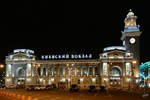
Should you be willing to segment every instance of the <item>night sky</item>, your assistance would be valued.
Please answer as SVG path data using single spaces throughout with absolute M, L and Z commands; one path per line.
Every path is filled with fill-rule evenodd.
M 34 50 L 36 55 L 49 54 L 77 53 L 92 53 L 98 56 L 99 53 L 102 53 L 103 49 L 108 46 L 118 45 L 122 45 L 122 41 L 120 39 L 121 35 L 121 31 L 123 31 L 124 27 L 124 20 L 130 8 L 131 8 L 138 17 L 137 23 L 141 26 L 141 30 L 143 33 L 140 38 L 141 44 L 141 62 L 150 61 L 150 55 L 149 51 L 150 51 L 149 45 L 150 41 L 149 37 L 150 29 L 150 20 L 149 9 L 150 9 L 148 1 L 146 2 L 129 1 L 115 0 L 118 2 L 112 2 L 108 1 L 104 2 L 93 0 L 86 0 L 86 2 L 76 1 L 69 2 L 69 1 L 46 0 L 37 1 L 35 2 L 31 0 L 8 1 L 4 0 L 5 1 L 0 1 L 0 17 L 1 15 L 0 24 L 0 61 L 4 62 L 6 56 L 13 51 L 13 49 L 25 48 Z

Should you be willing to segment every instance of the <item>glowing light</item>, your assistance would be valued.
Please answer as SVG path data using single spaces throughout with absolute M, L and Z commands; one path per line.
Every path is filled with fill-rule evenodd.
M 62 78 L 61 81 L 64 82 L 65 82 L 65 78 Z
M 138 62 L 134 61 L 131 63 L 135 64 Z
M 79 78 L 81 79 L 79 80 L 83 82 L 83 78 Z
M 132 80 L 129 78 L 127 78 L 126 81 L 129 82 Z
M 122 46 L 110 46 L 112 47 L 108 47 L 104 48 L 104 51 L 115 50 L 115 49 L 120 50 L 126 50 L 126 48 Z
M 51 78 L 51 82 L 54 82 L 54 78 Z
M 0 68 L 4 68 L 4 65 L 0 65 Z
M 10 79 L 5 80 L 8 82 L 10 82 Z
M 29 78 L 26 79 L 28 82 L 32 80 Z
M 41 77 L 40 79 L 39 79 L 41 83 L 43 80 Z
M 92 81 L 95 82 L 96 80 L 96 78 L 92 78 Z
M 104 81 L 107 81 L 108 79 L 109 78 L 104 78 Z

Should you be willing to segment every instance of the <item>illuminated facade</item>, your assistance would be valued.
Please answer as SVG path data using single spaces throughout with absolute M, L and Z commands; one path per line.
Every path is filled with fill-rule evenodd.
M 5 83 L 8 88 L 11 85 L 16 85 L 14 86 L 20 85 L 27 86 L 29 85 L 40 84 L 44 85 L 55 84 L 59 87 L 70 87 L 71 84 L 77 84 L 82 88 L 86 88 L 90 85 L 100 86 L 104 85 L 105 86 L 128 87 L 132 87 L 136 86 L 136 83 L 138 83 L 139 75 L 139 41 L 139 37 L 141 33 L 139 30 L 139 28 L 136 24 L 136 18 L 137 18 L 132 11 L 130 11 L 127 16 L 125 20 L 125 28 L 122 34 L 121 40 L 123 41 L 123 46 L 113 46 L 105 48 L 104 49 L 103 53 L 101 53 L 97 59 L 92 59 L 92 54 L 70 55 L 69 54 L 63 55 L 43 55 L 41 56 L 42 60 L 38 60 L 35 56 L 34 51 L 26 49 L 16 49 L 13 53 L 8 55 L 6 58 L 6 74 Z

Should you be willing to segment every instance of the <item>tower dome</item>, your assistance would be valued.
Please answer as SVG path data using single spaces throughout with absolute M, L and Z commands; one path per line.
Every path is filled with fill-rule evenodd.
M 127 17 L 134 16 L 134 14 L 130 8 L 128 15 L 127 13 Z

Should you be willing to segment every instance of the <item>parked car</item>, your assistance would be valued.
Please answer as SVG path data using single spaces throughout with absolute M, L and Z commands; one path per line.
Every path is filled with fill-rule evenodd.
M 46 89 L 46 86 L 42 85 L 36 85 L 34 88 L 34 90 L 42 90 Z
M 79 91 L 79 86 L 76 84 L 72 84 L 70 88 L 70 92 L 75 92 Z
M 25 88 L 24 85 L 20 85 L 16 86 L 16 89 L 20 89 Z
M 42 90 L 46 89 L 46 86 L 44 85 L 40 85 L 40 89 Z
M 52 84 L 52 88 L 56 88 L 56 84 Z
M 40 90 L 40 85 L 35 85 L 34 90 Z
M 52 85 L 48 85 L 47 84 L 46 89 L 52 89 L 54 87 Z
M 27 86 L 26 90 L 34 90 L 35 85 L 30 85 L 28 86 Z
M 14 85 L 10 85 L 6 87 L 10 89 L 16 88 L 16 86 Z
M 5 86 L 5 84 L 0 84 L 0 88 L 4 88 Z
M 89 88 L 89 92 L 96 92 L 96 86 L 94 85 L 90 85 Z

